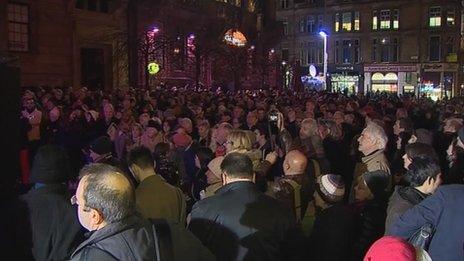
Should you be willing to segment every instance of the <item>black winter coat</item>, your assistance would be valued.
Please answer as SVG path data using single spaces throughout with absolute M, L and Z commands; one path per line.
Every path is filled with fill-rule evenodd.
M 377 239 L 381 238 L 384 234 L 385 226 L 386 212 L 384 204 L 374 201 L 370 201 L 364 203 L 360 205 L 358 204 L 353 206 L 355 211 L 355 236 L 353 241 L 352 252 L 352 259 L 350 260 L 356 261 L 363 260 L 363 258 L 369 248 Z
M 64 260 L 68 258 L 74 249 L 83 239 L 82 229 L 79 223 L 77 215 L 77 211 L 70 203 L 70 197 L 67 192 L 65 185 L 57 184 L 52 185 L 45 185 L 37 189 L 32 189 L 22 198 L 27 204 L 29 211 L 31 225 L 33 237 L 33 248 L 32 250 L 35 260 L 39 261 L 44 260 Z
M 290 210 L 282 205 L 274 199 L 260 192 L 254 183 L 246 181 L 237 181 L 226 185 L 217 191 L 215 195 L 198 202 L 193 206 L 189 228 L 215 255 L 218 260 L 252 260 L 256 261 L 263 260 L 300 260 L 300 253 L 296 250 L 300 250 L 300 234 Z
M 172 252 L 174 261 L 192 260 L 205 261 L 215 259 L 212 255 L 192 234 L 182 227 L 169 223 L 170 239 L 172 240 L 170 249 L 165 248 L 167 245 L 160 242 L 160 252 L 155 251 L 155 243 L 154 230 L 151 222 L 136 216 L 132 216 L 119 222 L 109 224 L 101 229 L 92 232 L 87 240 L 80 244 L 72 256 L 72 261 L 86 261 L 90 260 L 107 261 L 113 260 L 136 261 L 159 261 L 156 256 L 159 254 L 162 260 L 166 260 L 161 253 Z
M 334 261 L 345 260 L 347 256 L 349 256 L 351 252 L 351 246 L 353 239 L 354 226 L 353 225 L 354 218 L 352 212 L 347 207 L 340 203 L 323 210 L 319 213 L 316 216 L 310 238 L 310 244 L 312 260 L 319 261 Z

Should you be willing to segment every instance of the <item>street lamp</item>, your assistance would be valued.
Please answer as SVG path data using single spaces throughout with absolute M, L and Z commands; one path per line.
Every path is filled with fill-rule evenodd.
M 324 66 L 323 70 L 324 78 L 324 90 L 327 90 L 327 62 L 328 58 L 327 49 L 327 40 L 328 34 L 324 31 L 320 31 L 319 34 L 322 38 L 323 36 L 324 46 Z

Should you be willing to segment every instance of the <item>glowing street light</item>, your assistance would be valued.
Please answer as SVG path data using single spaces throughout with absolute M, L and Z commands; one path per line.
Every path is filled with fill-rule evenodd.
M 327 40 L 328 34 L 324 31 L 320 31 L 319 34 L 322 38 L 323 36 L 324 46 L 324 67 L 323 71 L 324 75 L 324 90 L 327 90 L 327 62 L 328 58 L 327 49 Z
M 159 33 L 160 29 L 159 28 L 155 26 L 152 30 L 152 32 L 156 34 L 157 33 Z

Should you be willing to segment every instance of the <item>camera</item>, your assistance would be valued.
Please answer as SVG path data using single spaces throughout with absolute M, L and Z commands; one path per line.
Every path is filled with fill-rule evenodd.
M 278 119 L 278 111 L 276 110 L 271 110 L 269 113 L 268 119 L 269 117 L 269 122 L 273 122 L 277 123 Z

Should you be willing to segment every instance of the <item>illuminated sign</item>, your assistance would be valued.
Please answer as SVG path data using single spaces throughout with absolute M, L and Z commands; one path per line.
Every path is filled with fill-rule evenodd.
M 159 64 L 156 63 L 156 62 L 152 62 L 148 64 L 147 68 L 148 72 L 150 75 L 154 75 L 158 73 L 160 69 Z
M 309 74 L 313 77 L 315 77 L 317 73 L 316 67 L 315 66 L 311 64 L 309 67 Z
M 225 34 L 224 36 L 224 40 L 227 44 L 239 47 L 242 47 L 246 45 L 247 41 L 246 36 L 245 38 L 244 34 L 237 30 L 233 29 L 229 29 Z

